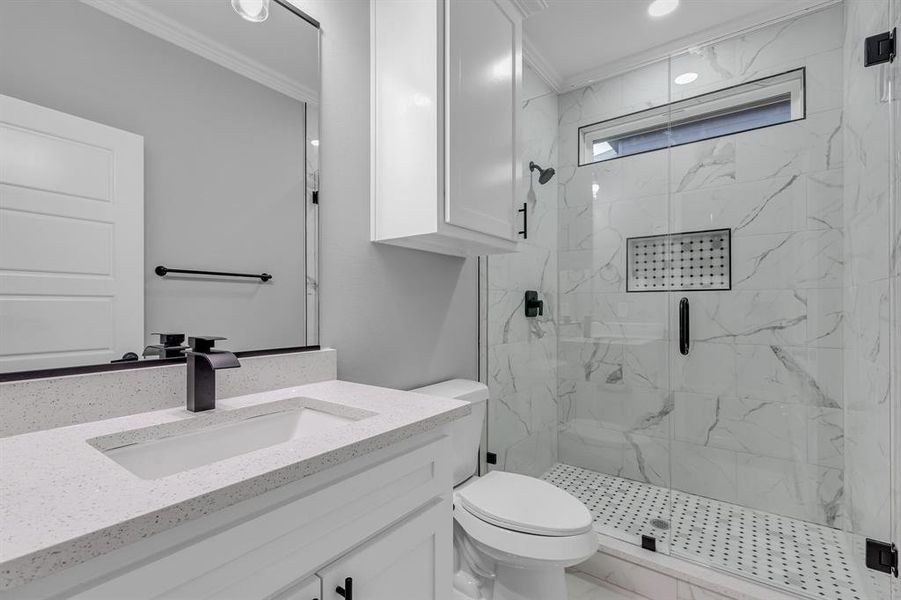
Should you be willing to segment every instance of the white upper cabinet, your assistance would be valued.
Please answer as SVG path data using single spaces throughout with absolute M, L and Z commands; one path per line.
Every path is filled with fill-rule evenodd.
M 465 0 L 372 0 L 372 240 L 463 257 L 516 251 L 521 216 L 517 211 L 522 173 L 518 150 L 521 74 L 521 14 L 506 0 L 469 1 Z

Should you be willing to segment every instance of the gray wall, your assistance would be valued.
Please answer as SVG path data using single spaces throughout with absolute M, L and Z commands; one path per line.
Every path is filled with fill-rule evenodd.
M 452 377 L 477 378 L 477 262 L 370 243 L 370 213 L 369 2 L 364 0 L 296 0 L 298 5 L 322 22 L 322 32 L 321 199 L 321 342 L 338 349 L 338 374 L 341 379 L 404 388 Z
M 268 348 L 301 345 L 304 339 L 303 104 L 83 4 L 44 1 L 0 2 L 0 93 L 145 136 L 146 331 L 170 330 L 229 336 L 226 347 L 237 349 Z M 152 273 L 156 264 L 192 268 L 274 273 L 274 281 L 266 286 L 250 280 L 235 282 L 161 279 Z

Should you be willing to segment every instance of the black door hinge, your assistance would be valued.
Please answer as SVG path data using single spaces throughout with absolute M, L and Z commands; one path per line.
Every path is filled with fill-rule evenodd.
M 656 538 L 652 536 L 642 534 L 641 539 L 641 546 L 643 549 L 655 552 L 657 551 L 656 542 Z
M 868 37 L 865 40 L 865 68 L 894 60 L 896 52 L 896 27 L 890 31 Z
M 867 538 L 866 541 L 866 566 L 871 569 L 878 571 L 893 574 L 897 579 L 898 575 L 898 552 L 894 543 L 884 542 Z
M 493 464 L 491 465 L 497 464 L 497 457 L 496 453 L 492 452 L 487 452 L 486 455 L 486 463 L 489 464 Z
M 311 196 L 311 200 L 312 204 L 319 204 L 319 191 L 317 190 L 313 190 Z

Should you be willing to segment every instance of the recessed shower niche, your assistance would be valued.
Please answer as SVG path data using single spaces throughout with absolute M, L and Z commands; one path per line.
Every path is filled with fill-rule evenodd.
M 627 292 L 657 292 L 688 290 L 731 290 L 731 229 L 712 230 L 631 238 L 627 238 Z

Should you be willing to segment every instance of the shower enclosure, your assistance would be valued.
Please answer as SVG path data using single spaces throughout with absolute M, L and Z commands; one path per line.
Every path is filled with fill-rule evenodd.
M 558 95 L 527 67 L 524 79 L 524 161 L 556 169 L 556 177 L 541 184 L 534 174 L 525 193 L 528 234 L 520 254 L 490 257 L 482 263 L 484 379 L 491 389 L 487 448 L 499 468 L 542 477 L 581 498 L 594 514 L 596 531 L 811 598 L 877 600 L 900 598 L 895 577 L 866 567 L 867 539 L 901 542 L 901 449 L 901 222 L 899 137 L 901 60 L 864 67 L 865 38 L 895 28 L 901 12 L 900 0 L 845 0 L 708 43 Z M 533 289 L 544 302 L 543 316 L 526 318 L 523 294 Z

